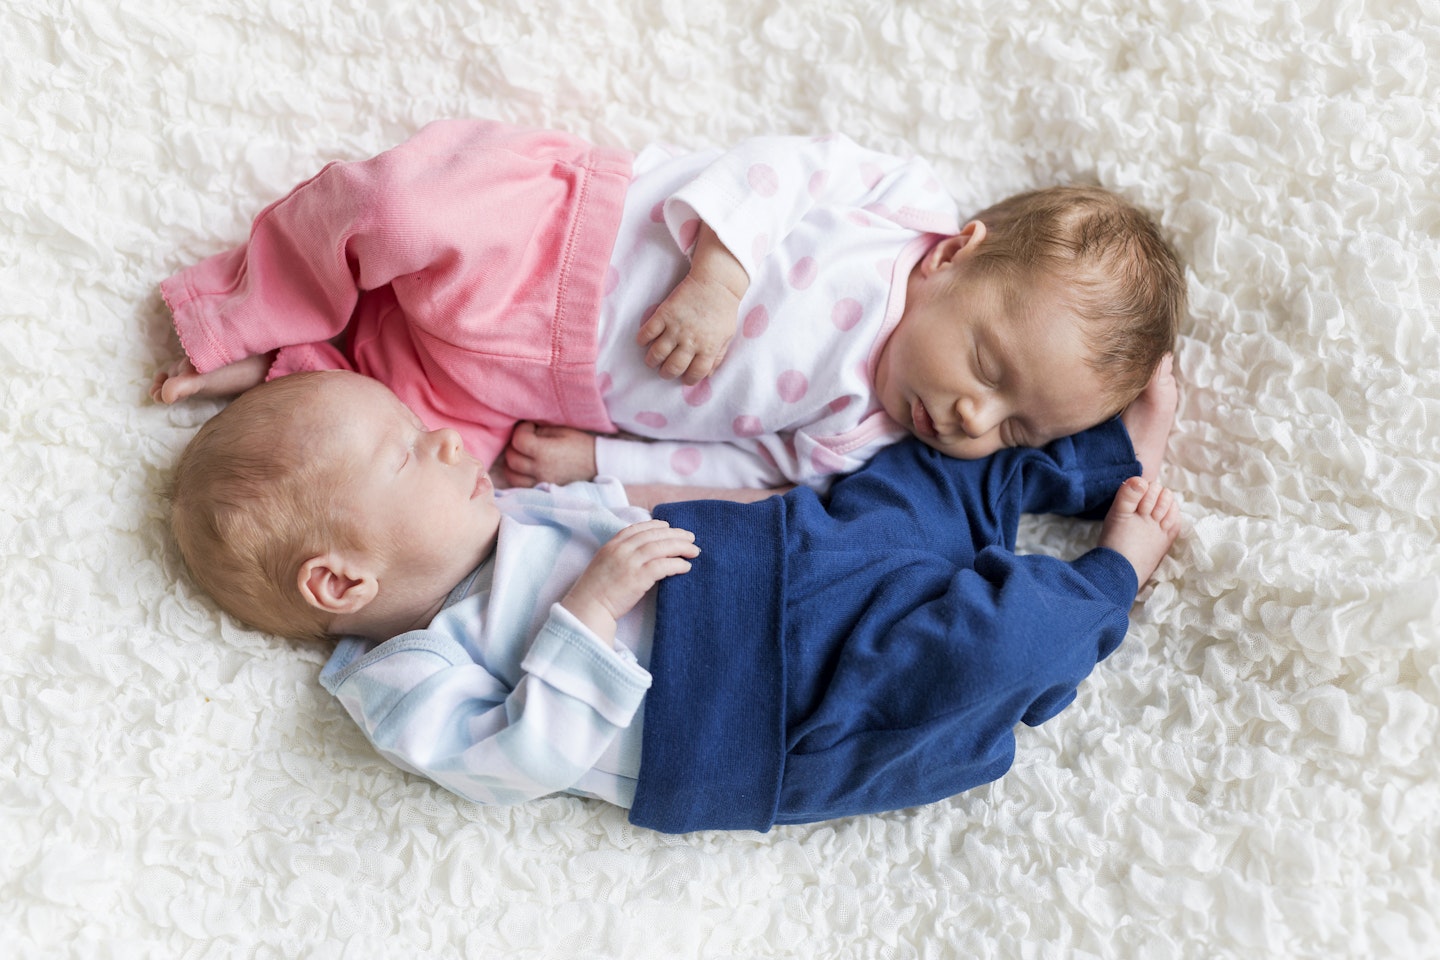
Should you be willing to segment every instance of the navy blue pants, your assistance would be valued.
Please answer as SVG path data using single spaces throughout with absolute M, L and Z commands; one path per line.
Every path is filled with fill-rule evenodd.
M 757 828 L 908 807 L 941 799 L 1000 776 L 1013 761 L 1015 723 L 1047 720 L 1072 700 L 1078 683 L 1123 639 L 1137 586 L 1131 565 L 1115 552 L 1099 548 L 1072 562 L 1012 552 L 1021 512 L 1092 513 L 1105 507 L 1122 481 L 1140 471 L 1124 429 L 1114 422 L 1043 448 L 1005 451 L 983 461 L 953 461 L 912 440 L 888 448 L 863 469 L 836 482 L 827 498 L 805 489 L 749 506 L 707 500 L 665 506 L 656 515 L 694 532 L 703 551 L 688 574 L 661 582 L 650 670 L 655 680 L 645 706 L 642 762 L 632 822 L 668 832 L 715 828 Z

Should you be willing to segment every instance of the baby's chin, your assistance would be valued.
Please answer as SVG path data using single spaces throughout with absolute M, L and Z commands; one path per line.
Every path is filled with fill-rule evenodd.
M 912 435 L 933 449 L 947 456 L 962 460 L 973 460 L 983 458 L 1006 448 L 1004 444 L 995 436 L 988 436 L 977 438 L 966 438 L 959 440 L 948 440 L 938 437 L 926 437 L 912 430 Z

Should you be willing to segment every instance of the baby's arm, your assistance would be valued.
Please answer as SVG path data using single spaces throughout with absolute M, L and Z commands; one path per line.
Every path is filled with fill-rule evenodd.
M 541 482 L 564 484 L 603 475 L 614 477 L 624 483 L 663 483 L 726 489 L 753 488 L 770 491 L 798 483 L 824 489 L 833 476 L 857 470 L 873 455 L 893 441 L 902 428 L 895 426 L 892 433 L 879 432 L 868 442 L 839 454 L 826 444 L 825 430 L 816 438 L 807 430 L 720 441 L 649 440 L 609 435 L 596 435 L 571 428 L 523 423 L 514 428 L 504 462 L 506 480 L 511 486 L 532 487 Z
M 595 455 L 596 439 L 594 435 L 573 428 L 538 425 L 528 422 L 518 425 L 504 459 L 506 480 L 515 487 L 531 487 L 540 482 L 549 482 L 557 485 L 594 479 L 597 472 Z M 753 502 L 793 488 L 793 484 L 741 487 L 644 483 L 626 484 L 627 498 L 632 505 L 651 509 L 658 504 L 685 500 L 712 499 Z
M 675 528 L 660 520 L 648 520 L 625 527 L 604 544 L 560 603 L 603 641 L 613 644 L 618 619 L 631 610 L 659 580 L 689 571 L 689 559 L 698 556 L 699 551 L 690 532 Z
M 276 354 L 272 352 L 245 358 L 203 374 L 198 372 L 188 357 L 176 360 L 155 373 L 149 394 L 154 401 L 169 404 L 191 398 L 224 397 L 237 395 L 263 382 Z
M 442 612 L 431 628 L 395 638 L 384 660 L 384 682 L 370 682 L 370 670 L 352 656 L 349 667 L 326 668 L 321 676 L 382 755 L 406 769 L 419 772 L 460 796 L 476 802 L 512 804 L 569 788 L 589 771 L 639 709 L 651 677 L 628 652 L 595 638 L 570 612 L 556 605 L 525 649 L 518 682 L 458 638 L 471 634 L 479 648 L 490 648 L 478 602 L 463 601 Z
M 707 377 L 721 362 L 738 325 L 739 304 L 749 285 L 749 277 L 737 258 L 732 255 L 709 226 L 701 223 L 689 272 L 641 327 L 637 335 L 637 344 L 649 347 L 644 361 L 667 379 L 681 378 L 685 384 L 692 385 Z

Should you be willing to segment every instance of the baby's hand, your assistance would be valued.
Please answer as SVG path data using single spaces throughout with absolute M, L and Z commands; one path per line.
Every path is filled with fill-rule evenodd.
M 150 395 L 154 401 L 169 404 L 191 398 L 225 397 L 237 395 L 264 382 L 274 357 L 268 353 L 246 358 L 204 374 L 198 373 L 188 358 L 179 359 L 157 371 L 152 381 Z
M 602 546 L 560 603 L 603 640 L 613 641 L 617 620 L 630 611 L 660 579 L 690 571 L 690 560 L 699 554 L 693 534 L 686 530 L 670 527 L 665 521 L 652 519 L 631 525 L 621 530 Z
M 666 379 L 681 378 L 684 384 L 693 385 L 711 374 L 723 360 L 737 327 L 740 302 L 749 286 L 749 277 L 741 263 L 732 255 L 709 226 L 702 224 L 698 232 L 689 272 L 642 326 L 637 336 L 637 344 L 649 347 L 644 361 Z
M 507 481 L 511 486 L 532 487 L 541 482 L 560 484 L 592 479 L 596 476 L 595 439 L 591 433 L 567 427 L 540 425 L 527 421 L 516 426 L 506 453 L 504 471 Z
M 684 278 L 641 327 L 636 341 L 640 345 L 649 347 L 644 362 L 666 379 L 680 378 L 684 384 L 693 385 L 711 374 L 723 360 L 737 327 L 740 299 L 722 284 L 696 279 L 693 272 Z

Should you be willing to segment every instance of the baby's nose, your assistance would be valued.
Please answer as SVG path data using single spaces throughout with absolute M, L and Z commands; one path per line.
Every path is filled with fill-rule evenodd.
M 433 432 L 439 457 L 446 463 L 454 463 L 463 458 L 464 454 L 463 440 L 458 432 L 452 428 L 443 428 Z
M 984 436 L 996 426 L 993 404 L 970 398 L 962 398 L 957 404 L 957 413 L 962 432 L 973 439 Z

